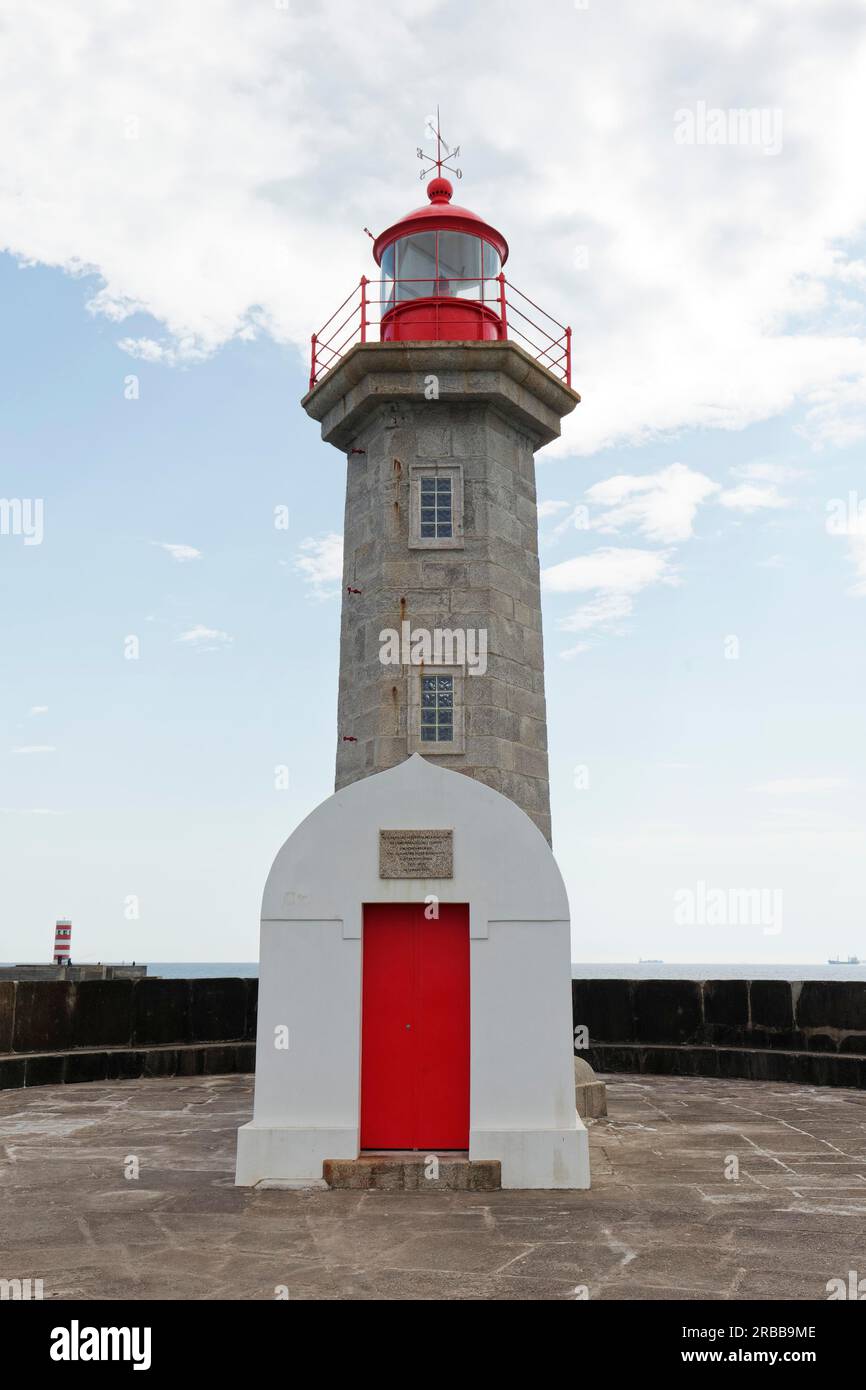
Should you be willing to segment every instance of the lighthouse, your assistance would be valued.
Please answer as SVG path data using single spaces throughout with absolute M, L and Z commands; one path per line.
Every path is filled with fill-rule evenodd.
M 57 919 L 55 927 L 53 954 L 53 961 L 54 965 L 69 966 L 71 958 L 71 943 L 72 923 L 70 919 Z
M 239 1132 L 237 1182 L 322 1183 L 370 1162 L 445 1155 L 507 1188 L 569 1188 L 589 1186 L 587 1136 L 574 1104 L 569 907 L 551 841 L 534 457 L 580 400 L 571 383 L 571 332 L 507 279 L 508 241 L 493 224 L 455 201 L 451 175 L 460 176 L 437 131 L 436 157 L 418 155 L 431 165 L 427 202 L 374 236 L 372 269 L 311 340 L 310 386 L 301 405 L 345 461 L 346 485 L 335 792 L 292 833 L 276 857 L 263 893 L 255 1115 Z

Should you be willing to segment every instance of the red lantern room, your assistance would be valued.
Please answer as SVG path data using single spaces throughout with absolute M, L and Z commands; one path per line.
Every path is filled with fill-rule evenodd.
M 453 187 L 443 169 L 461 177 L 461 171 L 446 161 L 459 155 L 459 148 L 450 152 L 442 139 L 437 119 L 435 158 L 418 149 L 417 155 L 431 166 L 421 174 L 435 173 L 428 186 L 428 204 L 411 212 L 373 238 L 373 254 L 380 273 L 375 279 L 362 274 L 357 290 L 349 295 L 311 340 L 310 391 L 355 344 L 407 342 L 491 342 L 513 340 L 562 381 L 571 383 L 571 331 L 507 280 L 503 269 L 509 253 L 505 236 L 471 210 L 452 203 Z
M 453 187 L 449 180 L 439 175 L 428 184 L 429 204 L 412 212 L 376 237 L 373 254 L 381 270 L 381 341 L 460 341 L 505 339 L 504 282 L 499 278 L 509 250 L 503 235 L 470 210 L 452 203 Z

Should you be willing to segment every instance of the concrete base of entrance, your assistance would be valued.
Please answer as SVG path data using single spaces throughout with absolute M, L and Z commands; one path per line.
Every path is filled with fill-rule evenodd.
M 587 1131 L 580 1118 L 576 1115 L 576 1128 L 564 1130 L 511 1130 L 507 1131 L 473 1130 L 470 1136 L 470 1156 L 471 1160 L 498 1159 L 501 1164 L 502 1187 L 506 1189 L 588 1189 L 590 1185 L 589 1145 Z
M 412 1190 L 429 1187 L 422 1169 L 430 1156 L 438 1156 L 441 1173 L 445 1164 L 453 1166 L 446 1178 L 430 1185 L 441 1190 L 472 1191 L 524 1188 L 531 1189 L 590 1188 L 588 1135 L 579 1115 L 574 1130 L 472 1130 L 468 1157 L 452 1153 L 436 1155 L 415 1153 L 359 1154 L 357 1129 L 299 1129 L 287 1127 L 267 1127 L 251 1122 L 239 1128 L 235 1185 L 253 1187 L 265 1181 L 302 1187 L 321 1186 L 323 1177 L 330 1187 Z M 487 1178 L 476 1181 L 474 1169 L 488 1171 L 496 1167 L 496 1183 L 487 1186 Z M 387 1170 L 371 1172 L 376 1165 L 390 1165 Z M 413 1170 L 395 1177 L 396 1168 Z M 416 1182 L 415 1169 L 422 1171 Z
M 325 1159 L 356 1159 L 358 1152 L 358 1128 L 334 1129 L 305 1129 L 286 1127 L 268 1127 L 257 1124 L 253 1121 L 241 1127 L 238 1131 L 235 1183 L 239 1186 L 254 1186 L 266 1179 L 298 1186 L 321 1186 Z

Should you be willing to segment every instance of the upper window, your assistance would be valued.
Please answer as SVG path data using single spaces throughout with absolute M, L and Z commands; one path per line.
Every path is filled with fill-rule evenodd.
M 449 474 L 437 476 L 422 476 L 420 480 L 420 535 L 422 539 L 453 538 L 453 477 Z
M 461 465 L 453 463 L 410 464 L 409 527 L 409 546 L 416 548 L 463 549 L 463 493 Z

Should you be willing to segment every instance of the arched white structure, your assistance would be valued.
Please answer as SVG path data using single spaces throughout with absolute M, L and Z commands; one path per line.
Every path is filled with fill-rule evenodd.
M 392 769 L 360 780 L 328 798 L 299 826 L 277 853 L 263 898 L 254 1119 L 239 1130 L 236 1183 L 246 1186 L 267 1179 L 308 1184 L 321 1181 L 323 1160 L 359 1156 L 362 936 L 363 904 L 418 902 L 433 894 L 443 903 L 470 904 L 470 1159 L 500 1159 L 504 1188 L 584 1188 L 590 1186 L 587 1134 L 574 1106 L 569 910 L 564 884 L 547 842 L 527 815 L 502 795 L 470 777 L 440 768 L 417 754 Z M 453 829 L 453 878 L 429 880 L 379 878 L 379 829 Z M 289 1048 L 275 1046 L 278 1029 L 288 1030 Z

